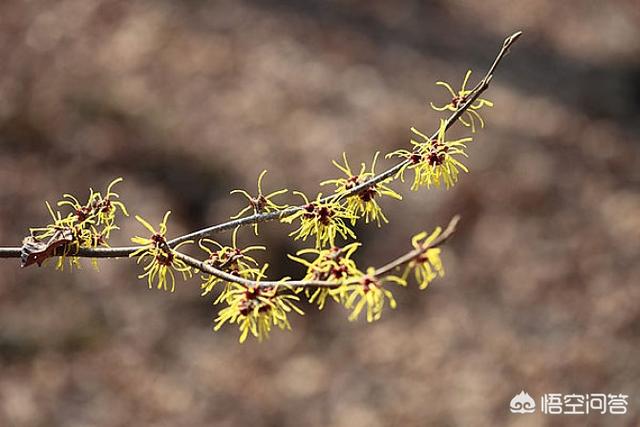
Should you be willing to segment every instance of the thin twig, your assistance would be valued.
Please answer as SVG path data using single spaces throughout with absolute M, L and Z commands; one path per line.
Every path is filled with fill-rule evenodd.
M 441 245 L 451 237 L 455 231 L 461 216 L 457 215 L 450 220 L 448 225 L 436 239 L 428 245 L 416 249 L 379 268 L 375 272 L 375 276 L 382 276 L 405 264 L 409 263 L 423 254 L 429 249 L 437 247 Z
M 68 253 L 69 256 L 76 256 L 86 258 L 118 258 L 129 257 L 130 254 L 141 248 L 140 246 L 132 246 L 128 247 L 107 247 L 85 248 L 79 248 L 76 252 Z M 22 247 L 0 247 L 0 258 L 21 258 Z
M 345 285 L 357 283 L 357 281 L 344 283 L 328 281 L 300 280 L 260 281 L 256 281 L 236 276 L 214 267 L 204 262 L 184 254 L 180 252 L 174 251 L 174 255 L 192 267 L 226 281 L 240 284 L 249 287 L 314 287 L 335 288 Z M 459 215 L 455 215 L 450 221 L 448 225 L 440 235 L 429 244 L 413 250 L 381 267 L 375 270 L 375 275 L 381 277 L 402 266 L 416 259 L 430 249 L 438 247 L 448 240 L 453 234 L 460 219 Z

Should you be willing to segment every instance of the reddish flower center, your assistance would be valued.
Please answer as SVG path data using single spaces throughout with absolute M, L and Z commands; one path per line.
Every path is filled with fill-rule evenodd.
M 338 267 L 333 267 L 331 271 L 331 274 L 334 278 L 339 279 L 347 276 L 348 271 L 346 265 L 341 265 Z
M 331 221 L 331 217 L 333 216 L 333 211 L 327 207 L 325 206 L 324 206 L 318 209 L 317 210 L 317 216 L 321 224 L 327 226 L 329 225 Z
M 439 153 L 437 152 L 433 152 L 429 154 L 428 159 L 429 163 L 433 166 L 437 166 L 443 164 L 445 159 L 445 156 L 444 152 Z
M 454 108 L 458 108 L 459 106 L 465 102 L 466 98 L 467 97 L 454 96 L 452 99 L 451 104 Z
M 373 278 L 369 276 L 365 276 L 362 280 L 362 285 L 365 293 L 369 292 L 370 291 L 372 287 L 377 287 L 378 283 Z
M 378 193 L 375 185 L 363 189 L 360 193 L 359 191 L 358 195 L 363 202 L 368 202 L 372 201 L 377 194 Z
M 409 159 L 412 164 L 417 164 L 421 162 L 423 158 L 423 157 L 421 154 L 417 153 L 412 153 Z
M 172 252 L 161 252 L 156 255 L 156 260 L 159 264 L 167 266 L 171 266 L 174 258 L 174 256 Z
M 264 210 L 268 202 L 264 195 L 260 194 L 255 198 L 250 198 L 250 203 L 254 209 L 258 212 L 260 212 Z
M 311 219 L 314 217 L 315 205 L 316 204 L 310 203 L 306 205 L 303 208 L 305 212 L 303 216 L 306 219 Z
M 346 183 L 344 188 L 348 190 L 355 187 L 360 184 L 359 176 L 352 176 L 348 178 Z
M 88 206 L 83 206 L 77 209 L 76 208 L 75 214 L 79 222 L 80 221 L 81 222 L 87 219 L 91 212 L 91 208 Z

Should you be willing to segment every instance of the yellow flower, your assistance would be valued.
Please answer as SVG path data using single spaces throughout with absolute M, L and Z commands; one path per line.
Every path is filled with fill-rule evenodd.
M 58 206 L 69 206 L 73 211 L 74 221 L 76 225 L 93 224 L 97 226 L 104 225 L 106 229 L 102 232 L 104 239 L 108 239 L 110 230 L 117 229 L 115 225 L 115 219 L 118 209 L 125 216 L 129 215 L 124 204 L 119 199 L 119 195 L 112 191 L 114 186 L 124 180 L 120 177 L 113 180 L 107 188 L 105 196 L 98 192 L 94 192 L 91 188 L 89 198 L 85 204 L 81 204 L 76 197 L 70 194 L 63 194 L 63 200 L 58 202 Z
M 257 186 L 258 192 L 256 196 L 252 196 L 247 192 L 243 190 L 235 190 L 231 191 L 231 194 L 239 193 L 248 199 L 249 205 L 243 209 L 237 214 L 231 217 L 231 219 L 237 219 L 249 211 L 253 210 L 253 214 L 267 213 L 281 210 L 287 208 L 289 205 L 279 205 L 270 200 L 274 197 L 287 192 L 287 189 L 283 189 L 264 195 L 262 188 L 262 180 L 267 171 L 263 170 L 259 176 Z M 258 223 L 255 223 L 253 227 L 255 235 L 258 235 Z
M 296 256 L 288 255 L 289 258 L 307 267 L 307 271 L 303 280 L 310 281 L 326 281 L 338 283 L 342 283 L 352 276 L 360 273 L 351 257 L 356 250 L 360 245 L 360 243 L 355 242 L 342 247 L 333 247 L 329 249 L 304 249 L 297 252 Z M 331 296 L 335 301 L 339 301 L 338 295 L 330 288 L 326 287 L 304 287 L 304 291 L 310 303 L 316 303 L 319 309 L 323 308 L 328 297 Z M 312 261 L 308 261 L 300 256 L 311 254 L 316 258 Z
M 411 188 L 414 192 L 423 186 L 427 187 L 445 185 L 447 189 L 457 182 L 460 171 L 468 172 L 467 167 L 453 156 L 461 156 L 468 157 L 465 152 L 466 144 L 473 139 L 469 137 L 451 141 L 445 140 L 446 126 L 446 121 L 441 119 L 436 141 L 432 140 L 427 136 L 415 128 L 410 129 L 421 141 L 411 140 L 414 149 L 410 151 L 405 149 L 397 150 L 387 155 L 387 157 L 398 156 L 409 160 L 397 174 L 404 182 L 404 173 L 408 168 L 414 171 L 414 179 Z
M 52 238 L 64 232 L 65 236 L 72 239 L 65 243 L 62 252 L 56 263 L 56 269 L 63 270 L 67 260 L 71 268 L 80 268 L 79 257 L 71 255 L 82 248 L 94 248 L 100 246 L 108 246 L 108 240 L 112 231 L 118 229 L 115 223 L 116 214 L 119 209 L 124 215 L 128 215 L 125 206 L 119 201 L 112 199 L 117 199 L 118 195 L 112 191 L 112 187 L 123 179 L 118 178 L 111 182 L 104 197 L 98 192 L 94 192 L 91 188 L 89 198 L 85 204 L 81 204 L 76 197 L 70 194 L 64 194 L 63 199 L 56 204 L 60 207 L 68 207 L 72 211 L 63 217 L 59 211 L 55 211 L 47 201 L 46 205 L 53 222 L 44 227 L 30 229 L 32 240 L 41 241 Z M 97 268 L 97 259 L 91 259 L 92 264 Z M 48 256 L 54 255 L 52 251 Z
M 322 193 L 319 193 L 316 199 L 311 202 L 303 193 L 297 192 L 293 192 L 303 198 L 305 203 L 302 209 L 298 210 L 289 216 L 280 220 L 285 223 L 291 223 L 295 220 L 300 220 L 300 227 L 288 235 L 295 236 L 295 240 L 301 239 L 304 241 L 311 235 L 315 236 L 315 247 L 319 249 L 327 245 L 331 246 L 335 246 L 335 240 L 338 235 L 345 239 L 348 237 L 356 238 L 355 234 L 347 227 L 346 221 L 350 221 L 357 218 L 354 214 L 348 211 L 340 202 L 335 200 L 325 201 L 322 200 Z
M 59 211 L 54 211 L 49 203 L 45 201 L 45 204 L 49 213 L 52 218 L 53 222 L 44 227 L 36 227 L 30 228 L 30 234 L 39 240 L 42 240 L 51 237 L 59 231 L 66 229 L 71 229 L 75 222 L 73 215 L 70 214 L 63 218 Z
M 424 289 L 438 276 L 444 276 L 444 268 L 440 256 L 441 248 L 429 248 L 429 245 L 441 234 L 441 228 L 437 227 L 429 236 L 427 232 L 422 232 L 416 235 L 412 239 L 412 244 L 415 249 L 424 251 L 407 265 L 403 278 L 406 279 L 410 271 L 413 271 L 416 280 L 420 289 Z
M 97 225 L 104 224 L 109 226 L 114 224 L 116 213 L 119 209 L 124 216 L 129 216 L 129 215 L 125 206 L 119 199 L 119 194 L 112 191 L 114 186 L 124 179 L 120 177 L 112 181 L 107 188 L 105 196 L 97 199 L 94 205 L 94 209 L 96 209 L 98 213 Z
M 375 197 L 387 196 L 399 200 L 403 199 L 400 195 L 386 185 L 387 180 L 382 182 L 372 185 L 347 198 L 346 210 L 356 216 L 365 218 L 365 222 L 368 223 L 372 220 L 376 221 L 379 227 L 381 224 L 381 220 L 388 224 L 387 218 L 384 215 Z M 344 193 L 376 176 L 375 167 L 379 152 L 375 152 L 370 171 L 366 171 L 366 165 L 362 162 L 359 174 L 354 174 L 347 160 L 345 152 L 343 155 L 344 166 L 333 160 L 332 163 L 346 175 L 346 178 L 333 179 L 322 182 L 321 185 L 332 184 L 336 186 L 335 193 L 340 194 Z M 351 225 L 355 224 L 357 218 L 352 218 Z
M 136 236 L 130 240 L 142 247 L 131 254 L 130 257 L 138 257 L 137 264 L 148 258 L 150 259 L 144 268 L 145 272 L 137 277 L 141 279 L 146 277 L 150 289 L 155 285 L 159 289 L 168 290 L 172 292 L 175 290 L 175 275 L 173 270 L 180 272 L 185 280 L 192 276 L 190 267 L 180 259 L 175 257 L 174 251 L 185 244 L 194 243 L 191 241 L 182 242 L 171 249 L 166 241 L 167 221 L 171 212 L 169 210 L 165 215 L 157 231 L 145 220 L 136 214 L 136 218 L 151 234 L 150 238 Z
M 368 322 L 379 320 L 387 300 L 392 309 L 396 309 L 396 302 L 391 291 L 385 288 L 384 284 L 393 283 L 406 287 L 406 281 L 398 276 L 389 275 L 379 279 L 376 275 L 374 268 L 368 268 L 366 274 L 360 273 L 359 281 L 356 283 L 347 284 L 333 291 L 334 293 L 339 295 L 344 305 L 348 309 L 353 309 L 348 320 L 353 321 L 357 319 L 362 311 L 366 309 L 366 317 Z
M 233 232 L 231 246 L 224 246 L 210 239 L 203 239 L 199 241 L 198 246 L 208 254 L 208 258 L 203 262 L 218 269 L 223 270 L 237 276 L 247 278 L 254 274 L 258 265 L 257 261 L 247 253 L 257 250 L 266 250 L 265 246 L 250 246 L 240 250 L 237 244 L 237 234 L 239 226 Z M 207 274 L 202 275 L 203 282 L 201 286 L 203 296 L 211 292 L 217 284 L 225 281 L 213 275 Z M 208 246 L 213 244 L 213 249 Z
M 224 300 L 228 305 L 217 314 L 215 330 L 219 330 L 225 323 L 238 324 L 240 331 L 240 343 L 244 342 L 250 333 L 260 341 L 268 337 L 273 326 L 283 329 L 291 329 L 287 315 L 292 311 L 301 315 L 305 314 L 293 302 L 300 300 L 297 296 L 283 291 L 281 287 L 244 286 L 233 282 Z M 256 274 L 256 281 L 263 279 L 267 264 Z
M 435 110 L 440 111 L 455 111 L 466 102 L 468 98 L 473 92 L 473 90 L 466 89 L 467 82 L 471 74 L 471 70 L 468 70 L 463 81 L 461 88 L 458 92 L 455 92 L 451 86 L 447 83 L 439 80 L 436 84 L 444 87 L 450 92 L 452 99 L 449 103 L 442 106 L 437 106 L 431 103 L 431 107 Z M 479 123 L 480 127 L 484 127 L 484 121 L 478 112 L 483 106 L 492 107 L 493 103 L 487 99 L 477 98 L 472 105 L 470 105 L 463 116 L 467 116 L 467 120 L 460 117 L 460 122 L 465 126 L 470 128 L 475 134 L 476 124 L 476 119 Z

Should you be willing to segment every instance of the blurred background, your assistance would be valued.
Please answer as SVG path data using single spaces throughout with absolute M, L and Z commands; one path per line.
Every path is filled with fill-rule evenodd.
M 456 213 L 463 215 L 459 230 L 443 251 L 447 275 L 422 292 L 413 287 L 396 293 L 400 306 L 375 324 L 347 322 L 347 311 L 336 305 L 292 319 L 293 332 L 275 331 L 268 342 L 239 345 L 236 327 L 211 332 L 217 308 L 199 294 L 198 280 L 180 283 L 174 295 L 148 289 L 129 260 L 100 262 L 101 271 L 55 272 L 52 266 L 19 270 L 17 260 L 0 260 L 0 426 L 221 426 L 586 425 L 639 425 L 640 417 L 640 6 L 637 1 L 340 1 L 9 0 L 0 5 L 0 245 L 17 246 L 30 227 L 47 223 L 45 204 L 68 192 L 86 197 L 88 187 L 102 188 L 116 176 L 126 177 L 118 189 L 130 210 L 156 223 L 171 208 L 170 236 L 223 221 L 243 207 L 243 199 L 227 195 L 234 187 L 253 190 L 258 173 L 266 168 L 265 190 L 288 187 L 314 194 L 318 182 L 339 174 L 330 162 L 345 150 L 354 164 L 407 145 L 411 124 L 430 132 L 440 117 L 428 108 L 428 101 L 446 103 L 447 95 L 433 83 L 445 79 L 457 86 L 468 68 L 484 74 L 506 36 L 519 29 L 526 32 L 503 63 L 486 95 L 496 106 L 484 113 L 487 125 L 470 148 L 469 173 L 453 190 L 409 192 L 408 185 L 394 184 L 406 200 L 382 202 L 391 224 L 357 228 L 364 247 L 357 257 L 363 265 L 378 265 L 407 250 L 411 235 L 444 224 Z M 630 395 L 627 416 L 511 415 L 508 401 L 523 389 L 537 398 L 544 393 L 622 393 Z M 262 242 L 271 248 L 261 260 L 271 263 L 273 276 L 302 273 L 285 255 L 302 246 L 286 237 L 291 228 L 275 223 L 262 226 L 259 241 L 246 229 L 239 234 L 241 243 Z M 111 243 L 124 244 L 142 228 L 129 217 Z

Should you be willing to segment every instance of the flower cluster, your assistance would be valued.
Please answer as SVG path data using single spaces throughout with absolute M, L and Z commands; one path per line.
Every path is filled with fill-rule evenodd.
M 355 263 L 351 257 L 360 245 L 359 243 L 355 242 L 342 247 L 335 246 L 328 249 L 304 249 L 297 252 L 295 256 L 289 255 L 289 258 L 307 267 L 307 271 L 303 279 L 309 281 L 323 281 L 341 284 L 351 277 L 359 273 Z M 305 287 L 304 291 L 310 303 L 317 304 L 319 309 L 323 308 L 329 296 L 339 303 L 338 295 L 332 288 L 326 287 Z M 300 257 L 309 254 L 314 255 L 314 259 L 310 261 Z
M 141 217 L 136 214 L 136 219 L 151 233 L 151 237 L 143 237 L 137 236 L 131 239 L 132 242 L 141 246 L 139 249 L 130 254 L 130 257 L 137 257 L 137 263 L 139 264 L 143 261 L 149 259 L 144 268 L 145 272 L 137 277 L 141 279 L 146 277 L 149 288 L 155 286 L 159 289 L 167 290 L 173 292 L 175 289 L 175 277 L 174 270 L 182 274 L 184 281 L 191 276 L 191 268 L 183 261 L 175 256 L 174 250 L 184 245 L 193 242 L 189 241 L 183 242 L 172 248 L 168 245 L 166 238 L 167 226 L 167 221 L 171 212 L 169 210 L 165 215 L 157 230 Z
M 337 200 L 324 200 L 320 192 L 315 200 L 311 202 L 303 193 L 297 192 L 293 192 L 304 199 L 304 206 L 291 215 L 280 220 L 286 223 L 291 223 L 296 220 L 300 220 L 300 226 L 289 235 L 295 236 L 295 240 L 301 239 L 304 241 L 310 236 L 315 236 L 315 246 L 318 250 L 323 247 L 335 245 L 336 236 L 340 236 L 344 239 L 351 238 L 355 239 L 356 237 L 352 230 L 348 227 L 347 222 L 358 218 L 351 212 L 349 212 L 341 202 Z
M 412 270 L 420 289 L 424 289 L 438 276 L 444 276 L 444 268 L 440 257 L 441 249 L 437 247 L 431 247 L 432 243 L 441 233 L 441 228 L 439 227 L 429 235 L 427 232 L 422 232 L 414 236 L 412 240 L 412 244 L 414 248 L 418 253 L 415 258 L 408 263 L 403 277 L 405 280 Z
M 108 240 L 112 231 L 117 230 L 116 219 L 118 213 L 129 216 L 125 206 L 119 199 L 119 195 L 113 191 L 113 187 L 124 179 L 118 177 L 109 184 L 104 195 L 91 189 L 87 201 L 83 204 L 74 196 L 70 194 L 64 194 L 62 200 L 57 203 L 57 207 L 70 208 L 70 212 L 63 216 L 60 211 L 54 211 L 50 204 L 46 202 L 47 208 L 52 218 L 53 222 L 44 227 L 30 229 L 31 237 L 35 242 L 50 241 L 63 233 L 66 237 L 63 251 L 56 264 L 56 269 L 63 269 L 67 258 L 71 267 L 80 268 L 79 257 L 71 255 L 82 248 L 94 248 L 100 246 L 108 246 Z M 96 260 L 92 259 L 93 265 L 97 268 Z
M 430 104 L 433 109 L 437 111 L 456 111 L 468 100 L 470 95 L 474 93 L 473 89 L 467 89 L 466 87 L 469 78 L 471 74 L 471 70 L 468 70 L 464 79 L 460 90 L 456 92 L 453 89 L 448 83 L 439 80 L 436 84 L 444 87 L 448 90 L 452 97 L 451 101 L 447 104 L 441 106 L 437 106 L 432 103 Z M 471 128 L 471 131 L 475 133 L 476 129 L 476 119 L 482 129 L 484 126 L 484 121 L 478 111 L 484 107 L 492 107 L 493 103 L 487 99 L 477 98 L 467 109 L 464 114 L 466 118 L 460 117 L 460 122 L 465 126 Z
M 468 172 L 468 168 L 454 156 L 468 157 L 465 151 L 467 143 L 473 141 L 470 137 L 449 141 L 445 138 L 447 125 L 445 120 L 441 120 L 436 139 L 433 140 L 415 128 L 411 129 L 418 140 L 411 139 L 413 150 L 400 149 L 388 154 L 387 157 L 397 156 L 407 160 L 397 174 L 403 182 L 406 169 L 414 170 L 414 179 L 411 188 L 414 192 L 421 187 L 441 186 L 443 184 L 448 188 L 452 186 L 457 182 L 460 171 Z
M 260 341 L 268 337 L 273 326 L 283 329 L 291 329 L 287 315 L 292 312 L 304 315 L 303 311 L 294 304 L 300 299 L 292 293 L 287 293 L 282 286 L 261 286 L 258 282 L 265 277 L 265 270 L 269 265 L 265 264 L 262 269 L 254 273 L 254 278 L 258 284 L 251 286 L 235 283 L 230 283 L 228 288 L 223 294 L 222 301 L 228 305 L 221 310 L 215 320 L 216 324 L 214 329 L 218 330 L 226 323 L 237 324 L 240 331 L 240 343 L 244 342 L 250 333 Z
M 257 250 L 265 250 L 265 246 L 249 246 L 240 250 L 237 244 L 237 237 L 238 227 L 233 232 L 231 246 L 225 246 L 211 239 L 201 239 L 198 244 L 202 250 L 206 252 L 208 256 L 204 263 L 218 269 L 240 277 L 249 279 L 256 274 L 258 266 L 257 261 L 248 253 Z M 218 283 L 226 283 L 227 289 L 220 295 L 222 296 L 227 291 L 230 284 L 224 281 L 218 277 L 210 274 L 204 274 L 202 277 L 203 283 L 201 284 L 202 296 L 209 294 Z
M 402 200 L 402 196 L 387 186 L 388 180 L 368 186 L 347 198 L 346 206 L 346 210 L 351 213 L 355 217 L 350 221 L 353 226 L 357 218 L 364 217 L 366 223 L 372 221 L 376 221 L 379 227 L 381 224 L 381 220 L 388 224 L 387 218 L 384 215 L 376 199 L 382 196 L 390 197 L 398 200 Z M 347 160 L 345 152 L 343 155 L 344 166 L 333 160 L 333 164 L 346 175 L 346 178 L 341 178 L 326 180 L 320 185 L 335 184 L 335 193 L 340 195 L 346 193 L 370 180 L 376 176 L 375 168 L 379 152 L 375 153 L 370 170 L 367 170 L 365 163 L 362 163 L 358 173 L 354 174 Z
M 406 281 L 398 276 L 392 275 L 388 275 L 381 278 L 377 276 L 375 268 L 368 268 L 365 274 L 360 272 L 356 282 L 343 285 L 334 291 L 338 294 L 344 306 L 352 311 L 349 317 L 350 322 L 356 320 L 365 308 L 366 310 L 366 318 L 368 322 L 379 320 L 387 300 L 392 309 L 396 308 L 396 302 L 391 291 L 384 287 L 390 283 L 394 283 L 401 286 L 406 286 Z
M 250 211 L 252 211 L 254 215 L 279 211 L 289 207 L 286 204 L 282 205 L 277 204 L 271 200 L 274 197 L 286 193 L 288 189 L 283 189 L 272 192 L 266 195 L 263 194 L 262 185 L 262 181 L 267 171 L 263 170 L 258 179 L 257 189 L 258 191 L 256 196 L 253 196 L 244 190 L 239 190 L 241 189 L 231 191 L 231 194 L 241 194 L 249 201 L 249 205 L 244 208 L 237 214 L 231 217 L 231 219 L 236 219 Z M 258 224 L 256 221 L 253 225 L 255 235 L 258 235 Z

